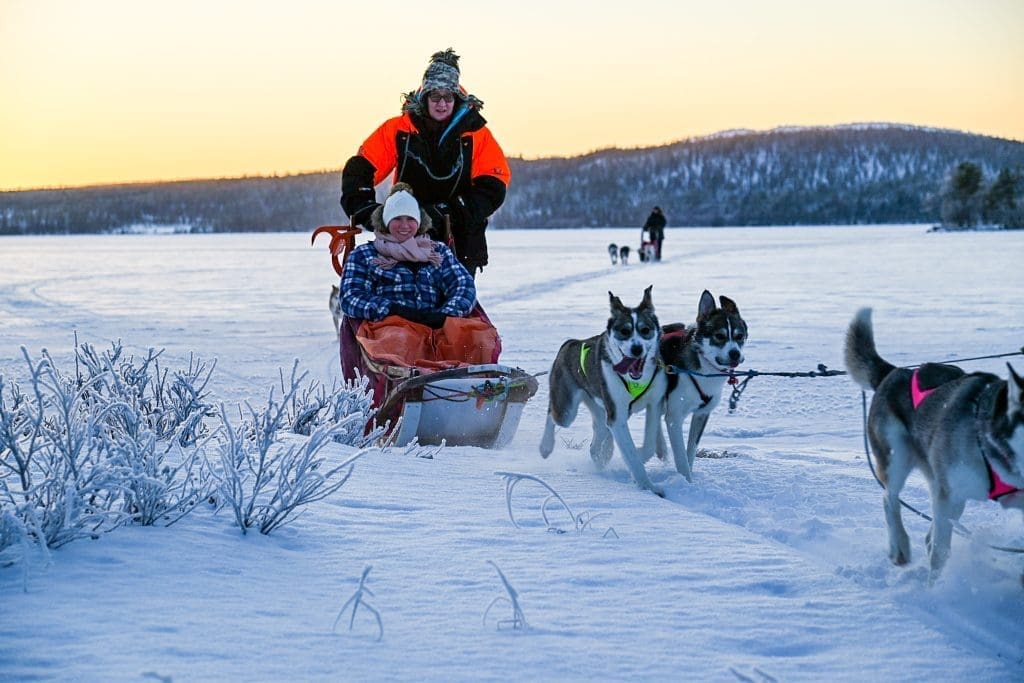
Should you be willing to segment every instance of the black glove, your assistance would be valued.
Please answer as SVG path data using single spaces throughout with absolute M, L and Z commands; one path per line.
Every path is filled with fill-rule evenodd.
M 446 216 L 450 215 L 450 207 L 445 201 L 424 206 L 424 210 L 431 219 L 435 227 L 441 227 L 443 224 Z
M 354 212 L 350 217 L 350 223 L 354 226 L 362 226 L 368 230 L 372 230 L 370 223 L 370 219 L 374 211 L 381 205 L 375 202 L 371 202 Z
M 425 205 L 424 210 L 431 220 L 432 226 L 430 233 L 433 238 L 442 242 L 447 242 L 450 229 L 451 206 L 445 202 L 440 202 L 433 204 Z
M 425 325 L 434 329 L 442 328 L 446 320 L 447 316 L 439 312 L 427 310 L 423 310 L 396 304 L 392 304 L 389 312 L 393 315 L 397 315 L 413 322 Z
M 433 329 L 439 329 L 443 327 L 446 321 L 447 317 L 445 314 L 435 311 L 420 311 L 421 318 L 420 322 Z

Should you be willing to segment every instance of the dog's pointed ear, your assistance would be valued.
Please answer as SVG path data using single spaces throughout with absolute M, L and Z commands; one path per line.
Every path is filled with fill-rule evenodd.
M 1011 364 L 1007 363 L 1009 373 L 1008 390 L 1008 413 L 1012 413 L 1021 409 L 1021 397 L 1024 390 L 1024 380 L 1015 371 Z
M 699 300 L 697 320 L 703 320 L 710 316 L 716 308 L 714 298 L 712 294 L 708 290 L 704 290 Z
M 653 285 L 649 285 L 644 291 L 643 298 L 639 308 L 643 309 L 647 309 L 654 310 L 651 293 L 652 291 Z
M 626 308 L 619 298 L 610 291 L 608 291 L 609 297 L 610 306 L 612 310 L 618 309 L 622 309 Z
M 738 307 L 734 301 L 724 295 L 719 297 L 721 308 L 730 314 L 739 315 Z

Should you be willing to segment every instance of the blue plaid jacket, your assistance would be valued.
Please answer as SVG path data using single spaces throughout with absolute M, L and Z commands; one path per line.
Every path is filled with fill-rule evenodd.
M 444 258 L 439 268 L 429 263 L 417 264 L 418 268 L 412 268 L 409 263 L 401 262 L 386 271 L 371 262 L 377 255 L 373 243 L 366 243 L 353 250 L 346 260 L 341 280 L 341 308 L 346 316 L 374 321 L 378 321 L 390 314 L 390 308 L 392 303 L 419 309 L 438 311 L 448 316 L 465 317 L 476 304 L 476 290 L 473 278 L 447 245 L 436 243 L 436 248 Z

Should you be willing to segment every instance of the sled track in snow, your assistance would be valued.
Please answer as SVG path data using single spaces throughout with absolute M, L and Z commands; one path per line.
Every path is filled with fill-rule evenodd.
M 781 545 L 808 561 L 833 570 L 837 579 L 891 601 L 895 609 L 903 610 L 921 622 L 922 626 L 942 632 L 953 641 L 970 641 L 991 651 L 994 656 L 1024 670 L 1024 653 L 1012 610 L 999 609 L 1004 596 L 981 593 L 977 595 L 978 605 L 964 606 L 950 602 L 942 596 L 941 581 L 959 581 L 949 564 L 935 588 L 927 585 L 927 559 L 924 544 L 925 522 L 905 518 L 914 546 L 913 562 L 906 567 L 893 567 L 885 555 L 886 538 L 879 493 L 874 482 L 857 474 L 856 463 L 841 467 L 830 477 L 836 489 L 866 501 L 868 506 L 877 499 L 877 518 L 859 523 L 870 536 L 865 542 L 865 549 L 855 550 L 858 561 L 829 557 L 799 544 L 808 530 L 799 526 L 801 521 L 820 519 L 826 530 L 841 514 L 834 509 L 838 501 L 825 493 L 818 499 L 799 496 L 806 502 L 787 517 L 782 510 L 771 521 L 759 516 L 759 512 L 771 507 L 773 498 L 783 501 L 794 492 L 785 490 L 759 490 L 756 481 L 758 468 L 795 468 L 791 477 L 765 477 L 766 481 L 790 481 L 794 487 L 813 487 L 819 475 L 802 476 L 800 470 L 829 465 L 818 458 L 793 452 L 769 465 L 756 456 L 744 458 L 729 470 L 734 478 L 738 471 L 748 471 L 751 480 L 746 483 L 734 480 L 727 486 L 719 482 L 729 474 L 708 461 L 697 463 L 706 470 L 706 477 L 669 494 L 668 500 L 692 513 L 703 515 L 761 537 L 768 543 Z M 1018 575 L 1022 568 L 1012 556 L 998 555 L 991 558 L 989 571 L 1000 574 Z M 976 610 L 987 610 L 989 620 L 1009 611 L 1010 617 L 1001 627 L 977 623 Z M 928 496 L 923 481 L 914 482 L 914 494 L 926 501 Z M 969 553 L 974 548 L 962 542 L 953 553 Z M 737 505 L 723 508 L 719 503 L 729 499 Z M 623 472 L 623 484 L 632 482 L 628 475 Z M 689 486 L 697 489 L 688 496 Z M 744 491 L 745 499 L 735 491 Z M 985 601 L 995 601 L 986 608 Z
M 609 276 L 607 268 L 583 273 L 576 273 L 529 284 L 497 295 L 487 295 L 486 304 L 488 308 L 506 303 L 533 299 L 550 292 L 554 288 L 559 288 L 602 279 Z

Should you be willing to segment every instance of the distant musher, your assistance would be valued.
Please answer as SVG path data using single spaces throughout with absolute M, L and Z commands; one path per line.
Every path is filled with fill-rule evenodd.
M 667 221 L 659 206 L 654 206 L 642 229 L 641 236 L 641 253 L 644 253 L 643 247 L 648 243 L 652 245 L 654 253 L 653 260 L 660 261 L 661 257 L 662 244 L 664 239 L 664 231 Z

